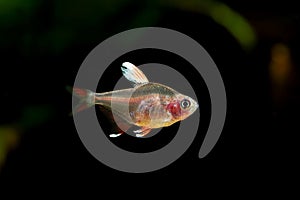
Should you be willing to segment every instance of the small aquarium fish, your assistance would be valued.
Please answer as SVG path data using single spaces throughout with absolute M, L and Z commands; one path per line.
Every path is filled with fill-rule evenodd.
M 128 62 L 124 62 L 121 67 L 122 72 L 126 79 L 133 83 L 133 87 L 131 88 L 101 93 L 96 93 L 89 90 L 76 88 L 73 89 L 73 95 L 80 97 L 80 103 L 76 108 L 76 112 L 80 111 L 97 104 L 111 112 L 113 116 L 113 119 L 119 128 L 117 133 L 111 133 L 109 137 L 117 137 L 128 130 L 133 125 L 140 127 L 140 129 L 134 131 L 137 137 L 142 137 L 148 134 L 152 129 L 170 126 L 176 122 L 184 120 L 196 111 L 198 107 L 198 105 L 196 101 L 189 97 L 180 93 L 169 87 L 159 83 L 149 82 L 147 78 L 141 70 L 134 65 Z

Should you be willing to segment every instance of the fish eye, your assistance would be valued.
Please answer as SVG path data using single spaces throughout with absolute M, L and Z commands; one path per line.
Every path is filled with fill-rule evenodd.
M 190 102 L 189 100 L 185 99 L 181 101 L 181 106 L 184 110 L 185 109 L 189 108 L 191 103 Z

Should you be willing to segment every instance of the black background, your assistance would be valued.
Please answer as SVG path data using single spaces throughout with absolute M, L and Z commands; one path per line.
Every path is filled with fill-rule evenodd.
M 155 22 L 138 21 L 140 13 L 154 5 L 129 1 L 108 17 L 98 21 L 88 14 L 90 10 L 96 14 L 102 10 L 93 9 L 86 3 L 82 2 L 83 11 L 78 8 L 73 21 L 67 21 L 66 26 L 70 28 L 73 39 L 59 50 L 53 48 L 49 40 L 42 44 L 39 39 L 59 23 L 54 11 L 56 4 L 44 0 L 29 20 L 24 19 L 6 27 L 1 36 L 8 39 L 1 48 L 1 98 L 2 104 L 1 124 L 17 124 L 22 117 L 24 109 L 40 105 L 45 106 L 51 114 L 46 121 L 23 130 L 17 146 L 10 151 L 0 173 L 0 179 L 2 183 L 14 182 L 24 187 L 30 182 L 36 185 L 49 184 L 53 186 L 96 186 L 101 192 L 111 188 L 119 188 L 131 190 L 156 190 L 171 192 L 174 188 L 187 189 L 191 186 L 210 188 L 215 186 L 237 188 L 250 194 L 260 190 L 265 191 L 266 185 L 276 188 L 296 177 L 297 143 L 293 138 L 299 133 L 297 126 L 299 109 L 299 37 L 299 16 L 291 3 L 280 4 L 248 1 L 244 4 L 231 1 L 224 2 L 245 16 L 253 26 L 258 36 L 256 46 L 250 51 L 244 50 L 234 37 L 222 26 L 206 15 L 196 12 L 170 6 L 160 6 L 157 11 L 160 15 Z M 201 111 L 204 117 L 201 123 L 201 130 L 191 146 L 182 157 L 167 167 L 154 172 L 143 174 L 135 174 L 120 172 L 110 168 L 97 161 L 85 148 L 78 137 L 71 115 L 71 96 L 64 87 L 73 84 L 78 69 L 89 52 L 102 41 L 114 34 L 128 29 L 143 26 L 156 26 L 169 28 L 180 31 L 198 41 L 207 51 L 216 63 L 223 78 L 227 95 L 228 107 L 226 121 L 221 137 L 212 151 L 203 159 L 198 159 L 198 153 L 209 122 L 209 107 Z M 293 85 L 288 90 L 286 99 L 278 108 L 272 100 L 271 83 L 268 69 L 271 46 L 279 42 L 287 44 L 290 49 L 295 68 Z M 176 56 L 152 50 L 131 53 L 112 63 L 111 68 L 128 59 L 137 65 L 149 62 L 159 62 L 177 68 L 184 62 Z M 207 91 L 197 76 L 187 76 L 190 83 L 204 93 L 198 94 L 208 106 Z M 107 86 L 98 89 L 104 91 L 113 87 L 114 81 L 122 75 L 117 67 L 114 77 L 104 76 L 100 81 Z M 173 137 L 163 138 L 158 134 L 155 139 L 157 148 Z M 31 40 L 25 48 L 20 39 L 29 33 Z M 121 137 L 117 142 L 121 146 L 130 139 L 125 137 L 123 142 Z M 130 142 L 123 147 L 138 151 L 140 147 L 126 147 Z M 61 16 L 61 20 L 69 19 L 67 15 Z M 257 23 L 265 21 L 265 27 Z M 147 142 L 147 148 L 154 148 Z M 164 131 L 172 131 L 172 127 Z M 189 67 L 187 74 L 192 72 Z

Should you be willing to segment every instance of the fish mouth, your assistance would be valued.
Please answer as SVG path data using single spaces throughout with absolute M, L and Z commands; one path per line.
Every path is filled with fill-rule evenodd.
M 193 113 L 198 109 L 199 105 L 195 100 L 193 103 L 193 106 L 190 111 L 192 115 L 192 113 Z

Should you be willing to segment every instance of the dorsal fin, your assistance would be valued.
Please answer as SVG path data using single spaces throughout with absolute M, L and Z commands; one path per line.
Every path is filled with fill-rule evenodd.
M 147 78 L 141 70 L 136 67 L 136 66 L 129 62 L 124 62 L 122 65 L 121 69 L 124 76 L 130 81 L 134 83 L 134 85 L 140 84 L 147 83 L 149 82 Z

